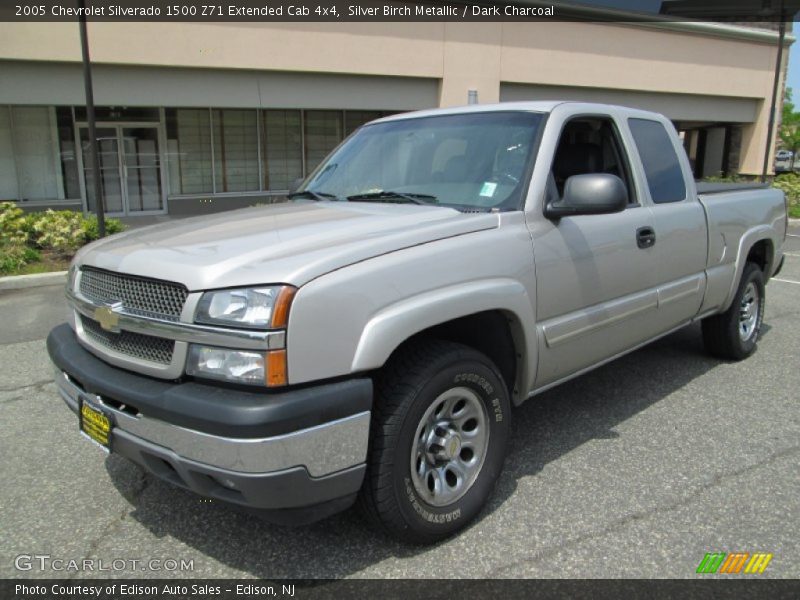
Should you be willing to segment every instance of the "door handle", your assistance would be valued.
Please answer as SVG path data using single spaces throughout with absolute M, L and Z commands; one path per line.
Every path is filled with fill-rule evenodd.
M 636 235 L 637 244 L 639 248 L 649 248 L 655 245 L 656 239 L 656 235 L 654 229 L 648 226 L 637 228 Z

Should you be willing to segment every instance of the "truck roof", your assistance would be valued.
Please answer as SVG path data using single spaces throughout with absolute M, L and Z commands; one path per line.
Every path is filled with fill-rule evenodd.
M 623 110 L 640 115 L 648 115 L 662 117 L 659 114 L 630 107 L 570 100 L 550 100 L 544 101 L 500 102 L 502 103 L 466 105 L 454 107 L 430 109 L 401 113 L 377 119 L 373 123 L 440 115 L 459 114 L 477 112 L 520 111 L 548 113 L 561 104 L 578 104 L 585 105 L 587 111 L 593 111 L 606 112 Z

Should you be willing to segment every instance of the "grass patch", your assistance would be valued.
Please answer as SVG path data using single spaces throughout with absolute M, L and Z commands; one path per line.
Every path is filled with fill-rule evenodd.
M 24 265 L 15 271 L 12 275 L 26 275 L 64 271 L 69 270 L 70 260 L 47 252 L 43 252 L 41 259 L 37 262 L 32 262 Z

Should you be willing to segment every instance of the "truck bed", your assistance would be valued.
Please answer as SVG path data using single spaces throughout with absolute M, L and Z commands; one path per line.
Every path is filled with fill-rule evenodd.
M 743 269 L 747 250 L 756 239 L 767 239 L 774 252 L 769 272 L 765 273 L 767 279 L 780 260 L 782 244 L 786 228 L 784 196 L 782 191 L 765 185 L 757 184 L 713 184 L 711 192 L 701 192 L 698 185 L 699 199 L 706 211 L 708 227 L 708 256 L 707 269 L 708 281 L 704 309 L 715 307 L 726 309 L 730 302 Z M 719 185 L 734 186 L 720 189 Z
M 705 195 L 709 195 L 741 191 L 749 191 L 759 189 L 765 189 L 769 187 L 769 184 L 757 182 L 706 182 L 698 181 L 696 184 L 698 194 Z

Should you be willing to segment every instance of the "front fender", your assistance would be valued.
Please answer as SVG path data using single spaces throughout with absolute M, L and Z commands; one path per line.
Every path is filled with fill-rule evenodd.
M 534 316 L 535 280 L 531 238 L 521 214 L 507 216 L 508 222 L 503 227 L 449 238 L 378 256 L 334 271 L 299 288 L 292 305 L 287 330 L 287 358 L 289 381 L 291 385 L 347 376 L 380 368 L 398 346 L 415 334 L 430 327 L 473 314 L 491 310 L 501 311 L 508 316 L 522 369 L 536 364 Z M 520 381 L 523 396 L 530 388 L 531 377 Z

